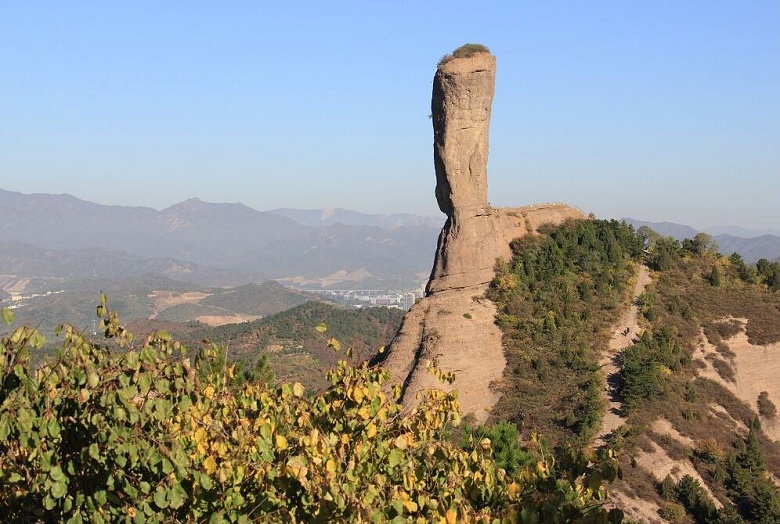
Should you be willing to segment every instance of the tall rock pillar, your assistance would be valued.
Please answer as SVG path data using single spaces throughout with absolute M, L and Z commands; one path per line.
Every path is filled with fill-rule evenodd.
M 492 278 L 496 256 L 508 256 L 508 246 L 497 231 L 487 199 L 487 181 L 488 137 L 492 103 L 495 89 L 496 59 L 484 48 L 475 46 L 477 51 L 466 53 L 455 52 L 441 61 L 434 77 L 431 107 L 434 132 L 434 164 L 436 176 L 436 196 L 439 208 L 449 217 L 440 235 L 435 261 L 427 291 L 433 293 L 447 289 L 468 287 L 488 283 Z
M 569 218 L 583 218 L 580 211 L 565 205 L 549 204 L 519 208 L 492 209 L 487 200 L 488 134 L 495 83 L 496 59 L 484 46 L 465 45 L 441 61 L 435 73 L 431 105 L 434 134 L 435 193 L 439 207 L 448 217 L 440 234 L 433 268 L 427 286 L 427 296 L 416 303 L 407 314 L 386 355 L 384 365 L 390 372 L 395 382 L 402 385 L 403 403 L 413 407 L 419 392 L 431 388 L 457 389 L 463 413 L 473 413 L 478 421 L 485 422 L 500 394 L 499 385 L 505 365 L 501 331 L 494 322 L 497 307 L 483 296 L 493 276 L 497 257 L 507 260 L 511 257 L 510 243 L 512 239 L 534 232 L 544 223 L 559 223 Z M 442 371 L 453 371 L 456 377 L 453 385 L 443 385 L 427 371 L 425 364 L 434 360 Z
M 488 52 L 478 52 L 469 57 L 461 58 L 452 57 L 444 59 L 437 69 L 434 79 L 431 106 L 434 135 L 434 159 L 436 178 L 436 196 L 439 207 L 451 219 L 455 213 L 475 214 L 483 211 L 487 205 L 487 176 L 488 136 L 492 101 L 494 96 L 496 63 L 495 57 Z

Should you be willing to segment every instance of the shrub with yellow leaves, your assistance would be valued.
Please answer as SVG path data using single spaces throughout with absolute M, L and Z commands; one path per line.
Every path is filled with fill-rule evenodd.
M 400 391 L 389 386 L 386 370 L 341 362 L 327 374 L 332 387 L 309 396 L 300 384 L 243 383 L 234 378 L 234 367 L 210 365 L 218 351 L 208 345 L 194 358 L 165 332 L 157 332 L 137 345 L 102 298 L 98 311 L 106 336 L 114 340 L 113 349 L 91 341 L 68 325 L 58 330 L 63 343 L 56 358 L 33 370 L 28 363 L 29 350 L 42 342 L 39 333 L 22 327 L 0 343 L 0 512 L 13 520 L 79 522 L 414 522 L 619 522 L 622 514 L 602 508 L 606 493 L 603 483 L 619 473 L 613 456 L 557 472 L 554 459 L 542 452 L 537 463 L 510 476 L 491 459 L 491 439 L 484 438 L 472 449 L 464 449 L 446 438 L 449 429 L 459 422 L 457 395 L 437 390 L 424 391 L 417 407 L 406 413 L 398 402 Z

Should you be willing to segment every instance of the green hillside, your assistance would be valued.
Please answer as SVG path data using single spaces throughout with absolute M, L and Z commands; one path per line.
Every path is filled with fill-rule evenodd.
M 624 480 L 616 485 L 625 496 L 656 508 L 650 518 L 689 523 L 780 522 L 780 444 L 762 429 L 762 423 L 774 428 L 777 398 L 765 391 L 753 398 L 740 398 L 736 375 L 752 370 L 736 368 L 741 357 L 730 350 L 742 329 L 769 367 L 780 360 L 772 344 L 780 340 L 780 265 L 764 260 L 747 265 L 739 255 L 722 256 L 707 234 L 680 242 L 643 228 L 640 233 L 619 222 L 594 221 L 566 223 L 541 235 L 514 241 L 512 261 L 499 265 L 488 295 L 499 305 L 498 321 L 504 332 L 507 365 L 494 420 L 506 420 L 519 427 L 522 438 L 530 440 L 538 431 L 560 449 L 590 447 L 605 410 L 604 377 L 599 364 L 620 315 L 628 307 L 630 284 L 640 263 L 648 265 L 652 282 L 637 300 L 642 335 L 630 341 L 617 358 L 619 372 L 614 387 L 625 423 L 612 433 L 609 445 L 622 456 Z M 661 480 L 652 478 L 662 456 L 676 465 L 670 471 L 691 471 Z M 702 357 L 705 341 L 716 349 Z M 646 465 L 632 468 L 635 459 Z M 780 377 L 768 380 L 773 387 Z
M 590 440 L 598 426 L 604 405 L 601 396 L 604 380 L 598 365 L 598 352 L 606 346 L 608 327 L 616 322 L 621 310 L 628 303 L 628 283 L 642 254 L 643 243 L 630 226 L 614 221 L 571 221 L 540 236 L 528 236 L 513 242 L 513 259 L 507 264 L 500 264 L 488 295 L 499 307 L 498 322 L 504 332 L 505 353 L 507 360 L 502 397 L 494 411 L 500 418 L 515 423 L 527 434 L 539 430 L 554 443 L 577 441 L 581 445 Z
M 695 443 L 691 448 L 667 438 L 665 447 L 671 456 L 688 457 L 711 491 L 727 509 L 718 512 L 703 496 L 691 498 L 691 492 L 701 491 L 693 481 L 670 492 L 667 486 L 655 486 L 645 477 L 629 472 L 628 481 L 644 487 L 648 497 L 659 497 L 662 507 L 684 506 L 690 520 L 696 522 L 780 522 L 780 490 L 767 474 L 780 475 L 780 442 L 771 440 L 761 429 L 762 423 L 774 425 L 773 401 L 764 394 L 764 410 L 757 397 L 748 402 L 738 398 L 725 386 L 736 381 L 736 356 L 727 342 L 739 332 L 744 318 L 748 342 L 762 346 L 780 341 L 780 295 L 777 277 L 780 265 L 762 261 L 754 265 L 746 265 L 739 255 L 723 256 L 704 234 L 680 243 L 670 239 L 657 239 L 650 244 L 648 257 L 654 281 L 639 300 L 647 329 L 643 336 L 623 352 L 620 390 L 628 416 L 626 425 L 614 441 L 616 448 L 628 450 L 647 448 L 650 439 L 664 441 L 647 431 L 660 416 L 669 421 L 678 432 Z M 705 356 L 720 377 L 705 377 L 701 372 L 704 362 L 695 355 L 702 345 L 701 334 L 718 350 Z M 726 419 L 713 412 L 712 406 L 722 406 L 728 414 Z M 780 355 L 765 354 L 767 366 Z
M 272 280 L 259 284 L 251 284 L 225 290 L 215 293 L 201 301 L 200 305 L 218 308 L 238 314 L 254 316 L 265 316 L 275 314 L 313 299 L 312 295 L 288 289 Z
M 338 339 L 344 348 L 352 348 L 355 361 L 365 360 L 373 356 L 379 348 L 389 343 L 398 328 L 403 317 L 403 312 L 397 309 L 383 308 L 347 309 L 325 303 L 311 301 L 266 318 L 252 322 L 233 324 L 197 330 L 184 336 L 192 345 L 203 339 L 219 343 L 225 347 L 231 360 L 244 362 L 249 368 L 262 356 L 266 356 L 279 381 L 299 381 L 309 388 L 320 388 L 326 385 L 324 371 L 343 357 L 327 347 L 327 342 L 330 337 Z M 318 333 L 314 328 L 322 322 L 327 326 L 327 333 Z

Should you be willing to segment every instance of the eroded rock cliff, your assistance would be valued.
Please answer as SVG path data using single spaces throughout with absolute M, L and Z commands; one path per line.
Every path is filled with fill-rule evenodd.
M 433 268 L 426 290 L 426 296 L 412 307 L 390 347 L 385 365 L 395 381 L 404 383 L 404 403 L 413 404 L 417 392 L 428 387 L 445 387 L 427 371 L 427 362 L 435 360 L 442 371 L 456 372 L 456 380 L 449 388 L 457 388 L 463 413 L 473 413 L 479 421 L 485 421 L 500 392 L 490 386 L 500 380 L 505 364 L 502 346 L 502 334 L 494 321 L 496 310 L 494 304 L 482 296 L 492 278 L 497 258 L 510 259 L 510 240 L 536 231 L 544 223 L 559 223 L 570 218 L 583 218 L 582 211 L 563 204 L 547 204 L 516 208 L 491 208 L 487 199 L 488 132 L 495 86 L 496 59 L 483 46 L 469 46 L 466 53 L 462 47 L 441 61 L 435 75 L 431 102 L 434 133 L 434 163 L 436 175 L 436 199 L 447 220 L 440 234 Z

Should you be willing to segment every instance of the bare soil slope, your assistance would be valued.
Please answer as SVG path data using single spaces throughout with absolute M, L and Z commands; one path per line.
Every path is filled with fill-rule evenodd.
M 714 346 L 707 341 L 706 337 L 702 334 L 699 346 L 693 356 L 699 367 L 699 375 L 719 383 L 757 412 L 757 400 L 761 392 L 766 391 L 770 400 L 776 404 L 780 403 L 780 343 L 759 346 L 751 344 L 746 333 L 747 318 L 736 319 L 742 324 L 741 330 L 725 342 L 734 355 L 729 362 L 735 373 L 734 380 L 726 380 L 721 376 L 713 365 L 713 361 L 722 358 Z M 776 419 L 768 419 L 761 417 L 762 429 L 772 440 L 780 441 L 780 425 Z

